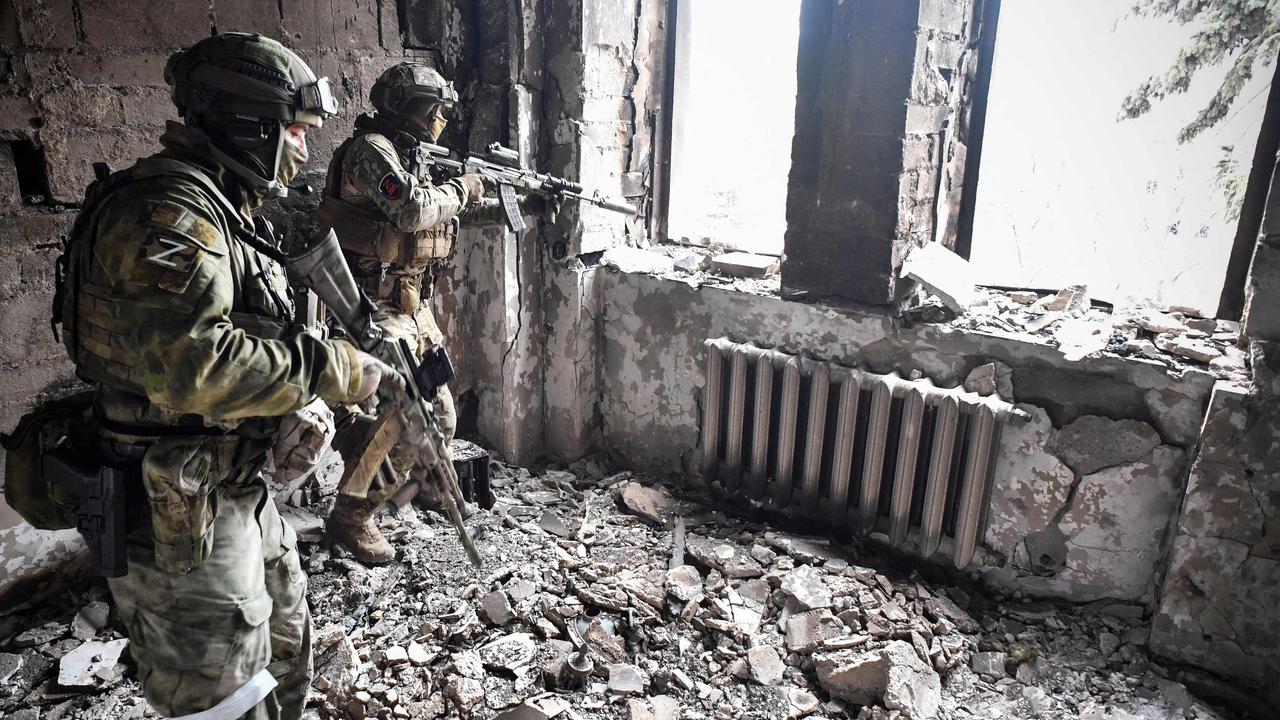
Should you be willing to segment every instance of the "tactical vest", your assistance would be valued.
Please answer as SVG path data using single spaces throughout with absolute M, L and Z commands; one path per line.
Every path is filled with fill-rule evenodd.
M 196 186 L 218 211 L 213 218 L 227 242 L 236 291 L 229 317 L 232 325 L 260 338 L 279 339 L 292 332 L 294 310 L 284 267 L 256 247 L 263 243 L 243 221 L 240 212 L 209 175 L 197 167 L 177 159 L 155 156 L 140 160 L 135 166 L 98 179 L 88 187 L 83 205 L 59 259 L 53 325 L 63 324 L 62 338 L 81 379 L 96 384 L 109 395 L 136 394 L 142 409 L 154 421 L 156 413 L 145 400 L 145 392 L 134 376 L 133 353 L 128 351 L 129 324 L 119 316 L 119 304 L 114 301 L 110 288 L 94 282 L 89 269 L 104 207 L 117 192 L 135 183 L 152 178 L 168 178 Z
M 352 143 L 366 134 L 378 134 L 390 140 L 396 149 L 402 167 L 425 187 L 434 186 L 427 164 L 419 161 L 419 142 L 408 134 L 383 127 L 373 118 L 363 117 L 357 120 L 355 135 L 338 147 L 331 161 L 323 196 L 316 214 L 322 225 L 333 228 L 357 278 L 374 298 L 390 301 L 405 312 L 414 313 L 422 297 L 430 297 L 434 282 L 429 271 L 439 268 L 453 253 L 458 225 L 456 217 L 427 229 L 402 233 L 377 205 L 365 199 L 345 200 L 341 197 L 343 181 L 343 161 Z

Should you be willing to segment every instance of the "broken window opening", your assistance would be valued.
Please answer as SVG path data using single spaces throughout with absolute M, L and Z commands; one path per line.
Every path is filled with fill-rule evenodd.
M 1218 304 L 1237 226 L 1240 199 L 1231 192 L 1250 171 L 1272 71 L 1259 66 L 1227 119 L 1190 142 L 1179 144 L 1178 133 L 1216 92 L 1229 64 L 1200 73 L 1183 96 L 1171 96 L 1138 119 L 1116 120 L 1124 98 L 1150 76 L 1164 71 L 1198 27 L 1127 15 L 1128 9 L 1107 0 L 1002 0 L 991 81 L 973 227 L 971 259 L 976 281 L 981 285 L 1057 289 L 1084 283 L 1091 297 L 1121 304 L 1131 297 L 1196 308 L 1212 316 Z
M 47 202 L 50 194 L 44 148 L 35 144 L 29 139 L 20 139 L 9 142 L 17 177 L 19 190 L 24 205 L 37 205 Z
M 670 71 L 673 75 L 669 195 L 666 222 L 666 240 L 781 256 L 786 225 L 785 208 L 795 114 L 796 62 L 799 33 L 800 0 L 786 0 L 759 6 L 692 0 L 680 0 L 674 22 L 675 50 Z

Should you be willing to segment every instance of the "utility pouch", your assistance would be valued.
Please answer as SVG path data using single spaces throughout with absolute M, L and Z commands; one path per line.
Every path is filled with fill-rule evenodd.
M 47 402 L 22 418 L 13 432 L 0 437 L 0 442 L 6 451 L 4 494 L 7 502 L 23 519 L 38 529 L 57 530 L 77 527 L 76 511 L 78 503 L 76 498 L 45 475 L 43 458 L 54 447 L 68 444 L 78 453 L 82 452 L 89 456 L 96 455 L 96 441 L 91 424 L 92 389 L 63 398 Z
M 186 436 L 161 438 L 149 447 L 142 461 L 142 482 L 151 505 L 152 532 L 155 545 L 155 562 L 160 569 L 177 574 L 184 574 L 197 567 L 207 558 L 213 547 L 213 526 L 217 511 L 216 489 L 234 470 L 234 458 L 240 439 L 233 435 L 225 436 Z

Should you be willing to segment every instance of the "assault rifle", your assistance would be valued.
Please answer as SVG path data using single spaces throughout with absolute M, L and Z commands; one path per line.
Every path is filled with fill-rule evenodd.
M 398 440 L 407 442 L 415 450 L 415 466 L 407 487 L 416 492 L 424 482 L 434 485 L 446 515 L 453 525 L 472 563 L 480 568 L 481 559 L 471 536 L 464 524 L 460 509 L 464 502 L 445 438 L 436 419 L 432 403 L 439 388 L 451 379 L 452 368 L 442 347 L 431 348 L 418 363 L 407 341 L 390 337 L 373 321 L 375 305 L 357 286 L 344 258 L 335 234 L 331 228 L 305 249 L 289 258 L 288 269 L 297 283 L 313 290 L 346 331 L 351 341 L 362 350 L 375 356 L 400 372 L 406 381 L 404 393 L 396 392 L 389 383 L 381 383 L 378 390 L 379 408 L 384 414 L 379 419 L 380 427 L 396 437 L 383 437 L 379 442 L 389 447 Z M 379 472 L 391 474 L 390 463 L 382 455 Z
M 488 145 L 484 153 L 473 154 L 461 160 L 449 159 L 450 151 L 443 146 L 427 143 L 421 143 L 418 162 L 425 167 L 438 169 L 444 175 L 453 177 L 470 173 L 477 173 L 490 177 L 498 186 L 499 200 L 505 214 L 508 226 L 514 233 L 527 229 L 516 199 L 516 190 L 555 199 L 571 199 L 597 206 L 610 211 L 633 215 L 638 212 L 637 208 L 623 201 L 605 198 L 597 190 L 588 194 L 582 185 L 564 178 L 538 173 L 522 167 L 518 153 L 494 141 Z

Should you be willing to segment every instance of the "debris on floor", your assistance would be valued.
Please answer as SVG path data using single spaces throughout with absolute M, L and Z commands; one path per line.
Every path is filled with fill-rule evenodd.
M 962 577 L 933 582 L 870 556 L 860 558 L 822 539 L 797 536 L 707 509 L 700 498 L 677 493 L 628 472 L 606 474 L 599 462 L 536 473 L 495 462 L 490 467 L 497 503 L 467 519 L 487 564 L 480 572 L 468 565 L 444 519 L 408 508 L 401 518 L 384 518 L 383 528 L 398 550 L 395 563 L 371 569 L 317 543 L 302 543 L 314 620 L 315 676 L 307 717 L 311 719 L 438 718 L 693 720 L 744 718 L 854 718 L 868 720 L 951 718 L 1208 719 L 1237 717 L 1197 700 L 1145 651 L 1149 614 L 1143 606 L 1103 602 L 1081 606 L 982 596 Z M 104 588 L 90 587 L 9 612 L 0 629 L 0 712 L 13 719 L 156 718 L 145 705 Z M 312 511 L 323 516 L 333 498 L 322 493 Z

